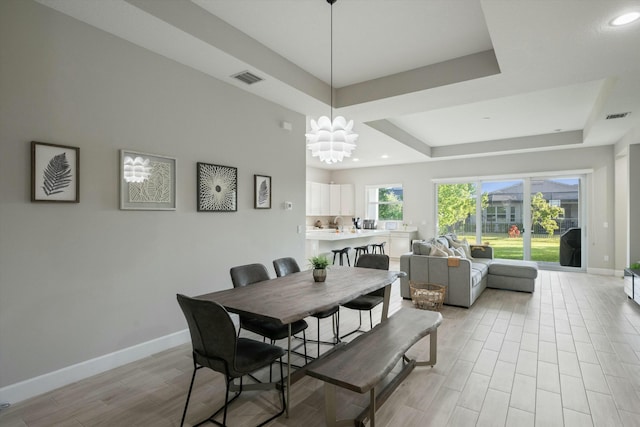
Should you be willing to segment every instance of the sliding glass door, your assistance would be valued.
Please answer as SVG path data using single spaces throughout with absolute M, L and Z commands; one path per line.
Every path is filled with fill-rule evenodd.
M 581 190 L 582 176 L 560 176 L 556 177 L 524 177 L 506 180 L 481 180 L 474 182 L 437 183 L 437 217 L 439 234 L 454 233 L 473 243 L 481 242 L 493 246 L 495 258 L 526 260 L 531 260 L 551 266 L 581 267 L 581 236 L 584 232 L 581 228 Z
M 481 241 L 492 246 L 496 258 L 524 260 L 524 245 L 523 247 L 525 221 L 523 205 L 523 180 L 511 180 L 509 181 L 482 181 L 480 187 L 486 201 L 482 210 L 482 220 Z
M 531 179 L 531 222 L 532 226 L 531 239 L 531 260 L 540 262 L 556 264 L 567 264 L 559 259 L 567 249 L 561 247 L 561 238 L 568 230 L 580 227 L 580 178 L 563 178 L 559 179 Z M 580 263 L 575 260 L 575 255 L 573 260 L 569 266 L 580 267 Z
M 439 208 L 437 212 L 439 235 L 453 233 L 457 235 L 461 238 L 465 238 L 471 243 L 476 243 L 476 233 L 477 187 L 476 183 L 452 183 L 438 185 L 437 198 L 437 204 Z

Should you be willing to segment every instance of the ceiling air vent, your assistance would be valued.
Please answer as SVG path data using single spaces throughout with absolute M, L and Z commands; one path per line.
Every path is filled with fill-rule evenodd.
M 264 80 L 264 79 L 248 71 L 244 71 L 230 76 L 237 79 L 241 81 L 246 84 L 250 85 L 258 82 Z
M 630 114 L 630 112 L 627 112 L 623 113 L 619 113 L 611 114 L 607 115 L 606 120 L 624 118 Z

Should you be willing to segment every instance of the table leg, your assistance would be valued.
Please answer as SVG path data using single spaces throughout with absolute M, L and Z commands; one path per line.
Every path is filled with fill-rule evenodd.
M 390 285 L 385 286 L 384 290 L 383 303 L 381 320 L 383 321 L 387 320 L 388 317 L 390 301 L 391 291 L 392 284 L 388 284 Z
M 287 401 L 286 408 L 286 418 L 289 418 L 289 408 L 291 405 L 290 395 L 291 383 L 291 351 L 292 327 L 290 322 L 288 325 L 288 347 L 287 370 L 287 384 L 286 397 Z
M 376 398 L 375 387 L 373 387 L 370 391 L 370 417 L 369 415 L 370 421 L 370 427 L 375 427 L 375 413 L 377 408 L 376 407 Z
M 336 386 L 325 381 L 324 389 L 325 387 L 325 421 L 328 427 L 334 427 L 337 425 L 336 412 Z

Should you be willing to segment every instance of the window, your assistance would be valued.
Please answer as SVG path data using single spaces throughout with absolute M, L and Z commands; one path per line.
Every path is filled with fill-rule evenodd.
M 386 185 L 384 186 L 366 186 L 366 199 L 367 207 L 366 218 L 371 219 L 375 219 L 379 221 L 403 221 L 403 190 L 402 185 Z
M 518 259 L 530 260 L 551 265 L 559 265 L 561 256 L 561 235 L 570 228 L 578 228 L 583 221 L 580 216 L 582 200 L 581 185 L 584 175 L 573 176 L 569 175 L 547 176 L 541 174 L 537 176 L 527 176 L 501 180 L 480 179 L 470 182 L 436 183 L 437 201 L 436 215 L 439 234 L 454 233 L 470 242 L 481 242 L 492 246 L 495 258 Z

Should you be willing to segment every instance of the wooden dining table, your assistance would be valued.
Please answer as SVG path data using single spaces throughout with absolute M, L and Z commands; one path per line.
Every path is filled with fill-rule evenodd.
M 289 326 L 287 345 L 288 358 L 287 363 L 287 402 L 290 402 L 290 390 L 292 381 L 291 364 L 291 323 L 308 317 L 313 314 L 347 302 L 357 297 L 385 287 L 382 311 L 382 321 L 387 320 L 391 289 L 391 284 L 399 277 L 403 276 L 404 272 L 354 267 L 332 266 L 329 270 L 325 282 L 314 282 L 311 270 L 295 273 L 246 286 L 205 294 L 195 297 L 199 299 L 214 301 L 222 305 L 230 312 L 253 317 L 278 321 Z M 287 403 L 287 417 L 290 404 Z M 303 373 L 297 379 L 302 377 Z

